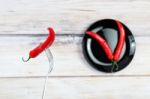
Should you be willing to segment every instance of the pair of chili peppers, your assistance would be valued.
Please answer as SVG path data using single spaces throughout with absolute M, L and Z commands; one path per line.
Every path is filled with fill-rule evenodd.
M 110 61 L 112 61 L 113 68 L 112 67 L 112 71 L 113 73 L 113 69 L 115 65 L 117 66 L 116 70 L 117 68 L 118 70 L 118 66 L 117 62 L 119 61 L 122 50 L 125 42 L 125 31 L 122 25 L 119 21 L 116 21 L 118 27 L 119 33 L 119 39 L 117 43 L 116 49 L 115 50 L 113 54 L 111 50 L 111 49 L 107 43 L 101 36 L 94 32 L 88 31 L 90 32 L 86 32 L 86 34 L 90 36 L 92 38 L 96 40 L 100 46 L 102 46 L 103 49 L 107 57 Z
M 30 60 L 30 58 L 35 58 L 37 56 L 46 49 L 50 46 L 51 46 L 54 41 L 55 37 L 55 33 L 53 29 L 54 28 L 49 27 L 51 28 L 48 28 L 49 34 L 46 40 L 42 43 L 32 50 L 31 50 L 29 54 L 29 58 L 26 60 L 25 60 L 22 58 L 23 61 L 26 62 Z

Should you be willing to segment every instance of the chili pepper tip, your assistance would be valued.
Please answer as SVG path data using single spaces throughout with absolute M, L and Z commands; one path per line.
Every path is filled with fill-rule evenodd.
M 22 56 L 22 61 L 24 62 L 28 62 L 30 59 L 30 57 L 27 58 L 29 59 L 25 60 Z
M 54 29 L 52 27 L 48 27 L 48 30 Z

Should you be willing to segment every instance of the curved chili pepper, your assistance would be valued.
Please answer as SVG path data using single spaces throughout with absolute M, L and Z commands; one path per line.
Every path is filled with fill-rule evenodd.
M 101 47 L 102 45 L 103 50 L 105 51 L 106 55 L 107 56 L 109 60 L 113 60 L 113 55 L 111 50 L 109 46 L 105 40 L 100 36 L 94 32 L 86 32 L 86 34 L 87 34 L 96 40 Z
M 50 46 L 51 46 L 51 45 L 54 41 L 55 37 L 55 33 L 53 29 L 54 28 L 49 27 L 51 28 L 48 28 L 49 34 L 46 40 L 35 48 L 29 52 L 29 58 L 26 60 L 22 59 L 24 58 L 21 59 L 25 62 L 29 61 L 30 58 L 35 58 L 37 56 L 46 49 Z
M 125 42 L 125 32 L 124 28 L 120 22 L 118 21 L 116 21 L 119 31 L 119 39 L 117 43 L 117 46 L 113 55 L 114 55 L 114 59 L 112 60 L 116 61 L 119 61 L 121 53 L 122 50 Z
M 122 25 L 119 21 L 116 21 L 118 27 L 119 33 L 119 39 L 117 43 L 117 46 L 113 54 L 109 46 L 103 38 L 99 35 L 94 32 L 86 32 L 86 34 L 87 34 L 93 38 L 98 42 L 101 47 L 102 45 L 102 49 L 103 48 L 105 52 L 107 57 L 108 57 L 108 59 L 112 61 L 112 66 L 113 64 L 111 72 L 112 71 L 113 73 L 114 66 L 117 66 L 116 70 L 117 68 L 118 70 L 118 66 L 117 62 L 119 61 L 121 53 L 122 50 L 125 42 L 125 31 Z

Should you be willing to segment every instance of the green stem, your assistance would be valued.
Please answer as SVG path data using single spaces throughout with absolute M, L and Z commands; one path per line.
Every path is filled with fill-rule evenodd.
M 114 61 L 111 62 L 112 64 L 111 72 L 113 72 L 115 65 L 114 66 Z
M 112 61 L 112 67 L 111 72 L 115 72 L 113 71 L 115 67 L 116 65 L 116 70 L 120 69 L 119 68 L 119 66 L 116 61 Z
M 115 62 L 116 70 L 120 69 L 119 68 L 119 64 L 118 66 L 117 62 Z
M 28 62 L 30 59 L 30 57 L 27 58 L 29 59 L 25 60 L 22 56 L 22 61 L 24 62 Z

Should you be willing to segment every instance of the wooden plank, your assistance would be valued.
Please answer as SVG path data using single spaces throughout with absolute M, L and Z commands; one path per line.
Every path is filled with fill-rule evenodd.
M 74 0 L 76 1 L 68 0 L 60 0 L 62 1 L 54 0 L 27 0 L 23 1 L 13 0 L 13 2 L 10 0 L 0 1 L 0 34 L 18 34 L 16 33 L 23 34 L 21 33 L 28 34 L 40 34 L 47 33 L 46 28 L 49 26 L 53 26 L 57 33 L 59 34 L 63 33 L 76 34 L 82 34 L 85 29 L 92 23 L 97 20 L 107 18 L 111 18 L 121 20 L 121 21 L 129 26 L 135 35 L 149 35 L 150 22 L 150 14 L 149 10 L 150 4 L 149 0 L 128 0 L 124 1 L 116 0 L 84 0 Z
M 136 37 L 136 39 L 137 47 L 135 56 L 132 62 L 128 67 L 121 71 L 117 73 L 113 74 L 108 74 L 100 72 L 92 68 L 87 62 L 83 56 L 82 51 L 81 43 L 82 39 L 82 37 L 64 36 L 57 36 L 54 45 L 50 48 L 53 54 L 54 58 L 54 64 L 55 62 L 53 73 L 52 71 L 51 76 L 105 76 L 115 75 L 120 76 L 143 76 L 141 75 L 149 76 L 150 74 L 149 60 L 150 50 L 150 46 L 148 46 L 150 42 L 150 37 Z M 18 37 L 14 36 L 10 37 L 4 36 L 5 37 L 0 37 L 0 56 L 1 54 L 0 61 L 0 77 L 23 77 L 34 76 L 32 77 L 39 76 L 44 76 L 46 73 L 48 69 L 48 62 L 46 57 L 44 53 L 39 56 L 35 59 L 31 59 L 30 61 L 26 63 L 22 62 L 21 57 L 23 56 L 27 58 L 28 56 L 28 51 L 37 45 L 45 38 L 45 36 L 41 37 L 36 37 L 32 36 L 28 37 L 22 36 L 24 37 Z
M 65 98 L 74 99 L 101 99 L 99 98 L 106 99 L 149 99 L 150 95 L 149 92 L 150 88 L 149 84 L 150 80 L 149 78 L 144 78 L 136 77 L 138 78 L 122 77 L 124 78 L 116 77 L 112 78 L 106 77 L 96 77 L 90 78 L 92 77 L 89 77 L 85 78 L 49 78 L 46 92 L 45 99 L 67 99 Z M 0 79 L 0 97 L 3 99 L 41 99 L 41 94 L 44 81 L 44 79 L 40 78 L 36 78 L 28 79 L 24 78 L 26 79 Z

